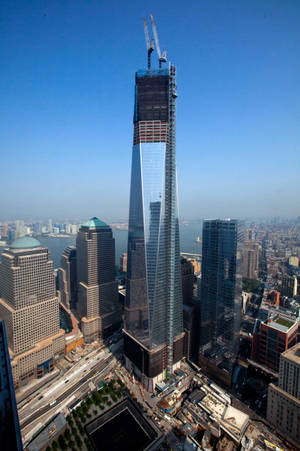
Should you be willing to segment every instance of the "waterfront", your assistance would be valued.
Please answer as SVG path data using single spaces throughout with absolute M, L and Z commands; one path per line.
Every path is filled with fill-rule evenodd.
M 196 242 L 197 237 L 202 235 L 202 222 L 198 221 L 194 221 L 189 223 L 180 224 L 180 244 L 181 252 L 184 252 L 201 254 L 202 247 L 202 242 Z M 76 245 L 76 235 L 73 236 L 58 237 L 52 236 L 40 236 L 36 238 L 41 242 L 41 244 L 49 249 L 55 268 L 59 268 L 60 264 L 61 254 L 67 246 Z M 119 266 L 120 262 L 120 256 L 125 252 L 127 252 L 127 244 L 128 230 L 113 229 L 113 234 L 115 238 L 116 250 L 116 265 Z M 1 247 L 0 254 L 4 249 L 6 247 Z

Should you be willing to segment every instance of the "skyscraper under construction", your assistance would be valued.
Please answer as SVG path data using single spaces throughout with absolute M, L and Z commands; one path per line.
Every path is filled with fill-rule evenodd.
M 159 69 L 150 69 L 150 58 L 153 45 L 148 42 L 148 70 L 137 70 L 135 78 L 134 130 L 132 160 L 128 242 L 127 280 L 125 310 L 125 345 L 124 350 L 127 368 L 138 376 L 149 391 L 153 390 L 156 383 L 172 373 L 179 364 L 183 354 L 182 298 L 178 216 L 177 209 L 177 186 L 175 153 L 176 141 L 176 68 L 172 64 L 167 68 L 161 68 L 161 63 L 166 61 L 165 54 L 161 57 L 157 41 L 157 48 L 159 55 Z M 157 37 L 155 28 L 153 34 Z

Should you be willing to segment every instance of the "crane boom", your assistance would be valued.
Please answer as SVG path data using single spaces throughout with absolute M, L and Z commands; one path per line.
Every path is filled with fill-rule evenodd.
M 154 16 L 150 15 L 152 26 L 154 37 L 156 45 L 156 47 L 159 58 L 161 58 L 161 55 L 159 43 L 158 36 L 156 28 L 153 17 Z
M 149 35 L 147 26 L 145 18 L 143 20 L 144 24 L 145 40 L 146 38 L 147 52 L 148 55 L 147 62 L 148 60 L 147 65 L 149 71 L 151 67 L 151 53 L 153 52 L 154 48 L 154 43 L 153 39 L 149 40 Z
M 150 45 L 148 30 L 147 25 L 145 19 L 146 18 L 143 18 L 144 26 L 145 38 L 148 51 L 150 47 Z

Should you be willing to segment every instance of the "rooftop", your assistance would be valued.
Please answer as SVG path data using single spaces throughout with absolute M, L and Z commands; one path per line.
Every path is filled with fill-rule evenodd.
M 282 317 L 278 317 L 278 318 L 266 324 L 269 326 L 282 332 L 286 332 L 296 323 L 293 321 Z
M 39 241 L 32 237 L 28 236 L 23 236 L 25 237 L 21 237 L 13 241 L 11 245 L 10 244 L 10 249 L 29 249 L 39 247 L 41 246 L 41 243 Z
M 283 357 L 290 360 L 299 365 L 300 365 L 300 343 L 298 343 L 284 352 L 282 354 Z
M 248 424 L 249 416 L 241 411 L 231 406 L 227 406 L 226 410 L 223 415 L 222 420 L 225 421 L 234 428 L 238 429 L 242 429 Z
M 94 217 L 92 218 L 85 223 L 81 225 L 83 226 L 82 227 L 92 228 L 92 229 L 100 227 L 109 227 L 108 224 L 107 224 L 96 217 Z

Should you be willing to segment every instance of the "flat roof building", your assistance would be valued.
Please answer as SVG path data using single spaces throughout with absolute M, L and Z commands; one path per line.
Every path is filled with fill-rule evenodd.
M 243 240 L 243 230 L 239 221 L 231 219 L 217 220 L 205 220 L 203 224 L 202 247 L 202 271 L 200 305 L 200 333 L 199 362 L 205 365 L 205 359 L 209 360 L 213 365 L 222 367 L 230 374 L 237 354 L 239 342 L 239 333 L 241 318 L 242 292 L 242 262 Z
M 299 450 L 300 436 L 300 342 L 280 355 L 280 362 L 278 386 L 270 383 L 268 393 L 267 420 L 272 424 L 293 442 Z
M 64 355 L 65 347 L 65 332 L 60 328 L 59 317 L 59 304 L 56 291 L 53 262 L 50 258 L 48 249 L 44 247 L 34 238 L 26 236 L 13 241 L 9 249 L 4 250 L 0 267 L 0 280 L 2 295 L 0 302 L 0 319 L 4 319 L 6 325 L 8 344 L 11 354 L 11 360 L 14 383 L 16 387 L 24 384 L 32 378 L 39 378 L 53 369 L 55 360 Z
M 267 319 L 259 325 L 253 335 L 252 348 L 252 359 L 268 367 L 276 372 L 279 370 L 280 355 L 289 348 L 293 346 L 297 343 L 299 322 L 296 320 L 285 316 L 281 314 L 275 314 L 277 315 Z
M 118 287 L 116 279 L 115 262 L 115 240 L 109 225 L 95 217 L 82 225 L 79 230 L 76 241 L 77 251 L 77 274 L 78 286 L 77 309 L 78 314 L 81 320 L 81 326 L 85 342 L 88 343 L 105 338 L 120 327 L 121 319 L 121 309 L 118 297 Z

